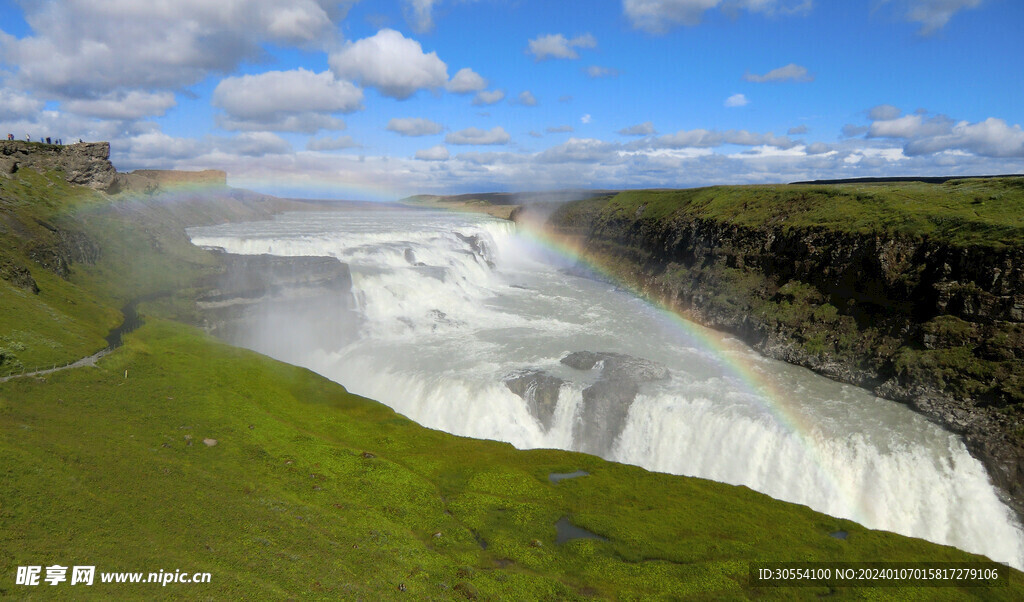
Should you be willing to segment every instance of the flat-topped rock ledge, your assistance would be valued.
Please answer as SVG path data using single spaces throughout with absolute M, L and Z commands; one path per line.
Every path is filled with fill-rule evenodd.
M 108 142 L 81 143 L 62 145 L 2 140 L 0 144 L 0 175 L 5 177 L 25 168 L 31 168 L 41 171 L 58 170 L 63 172 L 67 181 L 72 184 L 88 186 L 96 190 L 109 191 L 114 185 L 117 173 L 114 167 L 109 161 L 110 147 Z
M 148 170 L 137 170 L 124 174 L 118 174 L 124 176 L 129 188 L 134 184 L 140 184 L 144 186 L 166 187 L 171 186 L 212 186 L 227 187 L 227 175 L 225 171 L 212 169 L 197 171 L 167 170 Z
M 110 194 L 125 192 L 152 193 L 164 188 L 183 186 L 227 187 L 227 173 L 220 170 L 187 171 L 173 170 L 139 170 L 119 174 L 110 161 L 110 144 L 106 142 L 88 142 L 60 145 L 21 141 L 0 140 L 0 176 L 6 177 L 24 168 L 31 168 L 42 172 L 54 170 L 63 172 L 68 183 L 82 185 Z

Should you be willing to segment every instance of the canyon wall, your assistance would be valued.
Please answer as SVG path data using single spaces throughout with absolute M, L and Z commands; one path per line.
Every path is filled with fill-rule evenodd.
M 857 231 L 798 223 L 783 216 L 763 222 L 710 215 L 707 206 L 667 209 L 635 192 L 624 201 L 615 197 L 567 204 L 551 214 L 547 226 L 559 234 L 576 238 L 588 257 L 647 296 L 675 308 L 701 324 L 736 335 L 765 355 L 804 366 L 834 379 L 870 389 L 882 397 L 904 402 L 963 437 L 972 453 L 986 464 L 995 483 L 1010 496 L 1019 512 L 1024 505 L 1024 246 L 1002 243 L 997 235 L 991 244 L 958 244 L 945 237 L 888 229 Z

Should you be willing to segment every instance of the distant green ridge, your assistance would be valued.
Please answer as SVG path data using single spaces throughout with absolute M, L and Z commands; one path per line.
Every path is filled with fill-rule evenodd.
M 630 216 L 641 210 L 645 219 L 659 219 L 676 214 L 713 219 L 754 227 L 779 224 L 789 228 L 809 227 L 855 233 L 884 233 L 928 237 L 958 245 L 1006 246 L 1024 244 L 1024 177 L 984 179 L 954 179 L 941 184 L 915 182 L 820 185 L 777 185 L 721 186 L 680 190 L 627 191 L 614 196 L 608 210 Z

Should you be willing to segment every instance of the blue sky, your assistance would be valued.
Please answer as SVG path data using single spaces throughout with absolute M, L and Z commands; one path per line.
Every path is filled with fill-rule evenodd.
M 412 193 L 587 188 L 675 187 L 861 176 L 1024 173 L 1024 76 L 1024 3 L 1013 0 L 389 0 L 164 0 L 0 0 L 0 130 L 18 137 L 109 140 L 117 168 L 225 168 L 233 185 L 297 197 L 391 199 Z

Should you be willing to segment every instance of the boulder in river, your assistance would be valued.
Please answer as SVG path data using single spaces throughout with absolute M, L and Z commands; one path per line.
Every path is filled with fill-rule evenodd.
M 624 429 L 630 407 L 639 391 L 639 383 L 665 379 L 669 376 L 667 368 L 658 363 L 624 354 L 609 352 L 578 351 L 569 354 L 561 359 L 561 363 L 577 370 L 591 370 L 600 365 L 600 378 L 582 392 L 583 405 L 576 431 L 576 440 L 583 451 L 604 456 L 609 453 L 615 440 Z
M 584 452 L 605 456 L 610 452 L 612 445 L 625 426 L 630 407 L 638 392 L 638 385 L 635 381 L 626 379 L 601 379 L 582 391 L 583 404 L 576 438 Z
M 664 366 L 652 361 L 624 354 L 609 352 L 578 351 L 569 354 L 561 359 L 561 363 L 573 368 L 581 370 L 589 370 L 594 368 L 598 363 L 602 363 L 602 378 L 615 379 L 627 379 L 639 382 L 644 382 L 667 379 L 669 375 L 668 371 Z
M 559 378 L 539 369 L 529 369 L 511 373 L 505 377 L 504 382 L 512 392 L 524 399 L 531 414 L 541 422 L 545 429 L 550 429 L 553 421 L 553 415 L 558 401 L 559 391 L 564 381 Z

